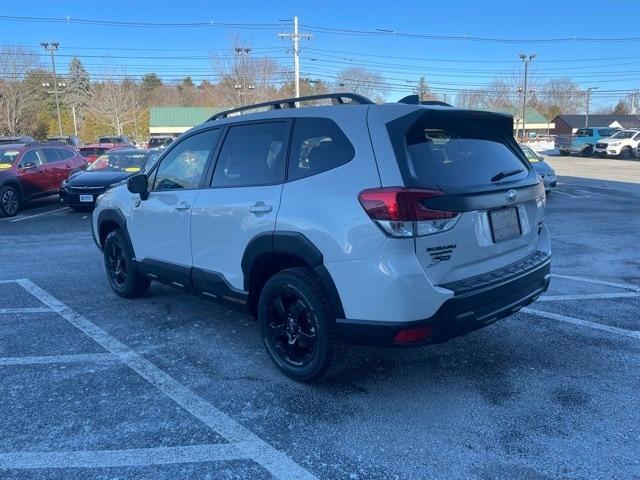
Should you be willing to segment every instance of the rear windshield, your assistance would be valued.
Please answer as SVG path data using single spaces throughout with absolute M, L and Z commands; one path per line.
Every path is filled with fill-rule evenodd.
M 100 156 L 101 155 L 105 153 L 108 149 L 106 148 L 81 148 L 80 150 L 80 154 L 84 157 Z
M 98 143 L 119 143 L 123 142 L 123 138 L 121 137 L 101 137 L 98 139 Z
M 149 147 L 152 148 L 156 147 L 169 145 L 174 140 L 171 138 L 159 138 L 155 137 L 157 138 L 151 138 L 149 141 Z
M 417 184 L 428 185 L 436 185 L 444 189 L 448 187 L 473 187 L 491 184 L 501 181 L 513 181 L 528 177 L 528 168 L 507 142 L 496 134 L 494 129 L 490 128 L 478 121 L 463 121 L 449 122 L 441 128 L 429 125 L 412 128 L 407 138 L 408 163 L 409 173 Z

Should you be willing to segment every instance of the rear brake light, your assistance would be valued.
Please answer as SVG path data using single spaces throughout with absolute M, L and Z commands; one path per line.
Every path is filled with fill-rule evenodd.
M 459 216 L 458 212 L 431 209 L 425 206 L 424 201 L 430 198 L 444 196 L 443 192 L 437 190 L 417 189 L 412 189 L 401 187 L 388 187 L 384 188 L 369 189 L 362 191 L 359 195 L 359 201 L 369 216 L 373 220 L 389 235 L 395 237 L 413 237 L 433 234 L 448 230 L 454 226 Z
M 408 344 L 422 342 L 426 341 L 433 333 L 433 327 L 428 325 L 400 330 L 394 337 L 393 342 L 397 344 Z

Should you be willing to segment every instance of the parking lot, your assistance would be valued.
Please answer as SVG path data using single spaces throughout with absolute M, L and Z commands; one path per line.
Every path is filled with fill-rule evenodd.
M 101 257 L 91 238 L 90 215 L 61 208 L 54 199 L 36 201 L 14 218 L 0 219 L 0 451 L 0 479 L 97 478 L 165 479 L 296 478 L 356 479 L 509 478 L 640 478 L 640 395 L 640 255 L 640 161 L 548 157 L 559 176 L 559 186 L 547 199 L 547 221 L 553 240 L 552 284 L 546 296 L 514 316 L 444 345 L 402 350 L 353 347 L 341 376 L 317 385 L 298 384 L 281 375 L 266 356 L 254 320 L 211 302 L 156 284 L 143 299 L 127 300 L 117 297 L 107 284 Z

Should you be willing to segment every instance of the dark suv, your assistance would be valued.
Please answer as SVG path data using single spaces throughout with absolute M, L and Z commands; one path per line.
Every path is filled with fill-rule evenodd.
M 22 204 L 29 200 L 58 193 L 61 183 L 73 172 L 84 167 L 87 163 L 85 158 L 80 155 L 76 150 L 70 147 L 48 143 L 31 143 L 27 144 L 9 144 L 0 146 L 0 216 L 12 216 L 16 215 Z

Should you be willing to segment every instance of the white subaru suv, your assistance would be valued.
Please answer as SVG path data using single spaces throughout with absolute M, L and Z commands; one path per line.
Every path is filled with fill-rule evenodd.
M 610 137 L 599 140 L 596 144 L 594 151 L 594 155 L 616 157 L 624 159 L 630 159 L 634 157 L 636 149 L 640 146 L 640 129 L 626 129 L 617 131 L 612 135 Z
M 505 317 L 536 300 L 549 286 L 551 245 L 544 221 L 545 193 L 543 185 L 512 136 L 512 117 L 494 113 L 458 109 L 436 102 L 418 102 L 414 95 L 395 103 L 378 105 L 356 94 L 330 94 L 264 103 L 223 112 L 187 132 L 167 148 L 150 172 L 128 178 L 128 184 L 111 188 L 98 199 L 92 221 L 94 240 L 103 252 L 108 282 L 120 297 L 141 297 L 154 280 L 222 302 L 255 315 L 268 355 L 287 376 L 310 383 L 335 370 L 336 360 L 345 344 L 404 346 L 444 342 Z

